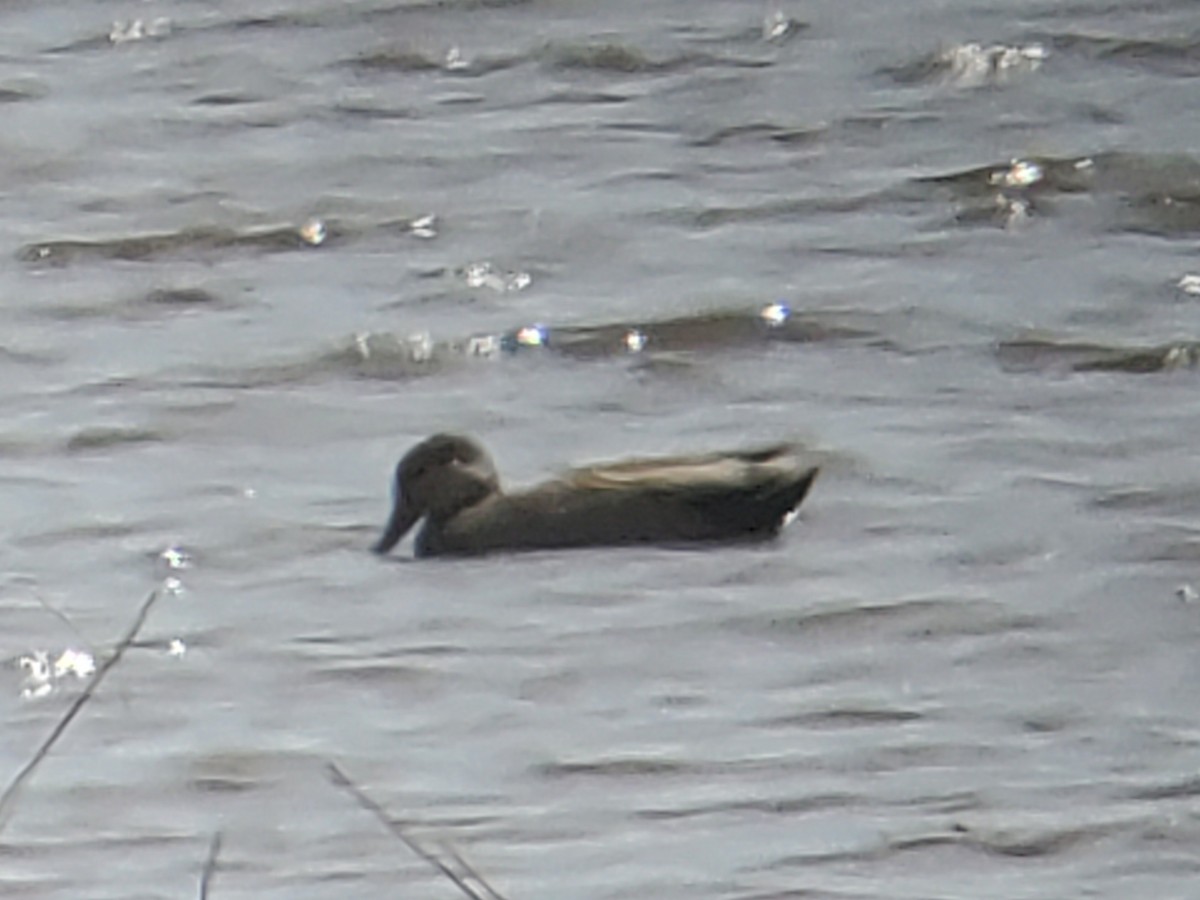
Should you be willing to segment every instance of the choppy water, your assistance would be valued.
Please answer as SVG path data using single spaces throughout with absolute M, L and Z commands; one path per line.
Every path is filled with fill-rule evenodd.
M 1193 896 L 1200 863 L 1198 676 L 1200 526 L 1197 239 L 1200 234 L 1200 33 L 1193 1 L 872 4 L 443 2 L 99 3 L 6 4 L 0 60 L 0 330 L 3 610 L 0 764 L 14 776 L 86 683 L 68 673 L 39 692 L 20 659 L 70 648 L 107 654 L 150 589 L 174 577 L 143 632 L 15 800 L 0 840 L 0 889 L 13 898 L 194 896 L 213 833 L 222 836 L 210 897 L 454 896 L 324 774 L 331 758 L 431 845 L 452 842 L 512 900 L 618 898 Z M 424 435 L 449 428 L 477 434 L 512 482 L 532 481 L 572 462 L 800 438 L 829 460 L 801 516 L 776 545 L 684 552 L 640 548 L 424 564 L 370 557 L 396 456 Z

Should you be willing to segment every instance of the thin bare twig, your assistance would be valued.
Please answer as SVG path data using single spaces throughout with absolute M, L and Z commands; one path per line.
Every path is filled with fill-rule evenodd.
M 447 878 L 471 900 L 505 900 L 478 872 L 464 862 L 457 853 L 451 854 L 465 871 L 485 889 L 483 893 L 457 872 L 411 837 L 401 825 L 390 817 L 382 807 L 364 792 L 333 762 L 328 762 L 327 767 L 332 783 L 350 793 L 363 809 L 367 810 L 390 832 L 415 854 Z
M 212 837 L 207 858 L 201 877 L 199 888 L 199 900 L 207 900 L 209 888 L 215 877 L 218 858 L 222 844 L 222 833 L 218 830 Z
M 447 852 L 460 868 L 480 885 L 491 900 L 506 900 L 503 895 L 499 894 L 487 880 L 451 845 L 446 844 L 442 848 Z
M 29 779 L 72 721 L 95 693 L 107 674 L 121 659 L 126 649 L 134 642 L 152 607 L 159 597 L 159 592 L 155 589 L 144 600 L 131 626 L 116 646 L 112 655 L 99 666 L 90 683 L 74 700 L 29 761 L 20 770 L 0 796 L 0 832 L 6 826 L 11 809 L 11 805 L 24 783 Z

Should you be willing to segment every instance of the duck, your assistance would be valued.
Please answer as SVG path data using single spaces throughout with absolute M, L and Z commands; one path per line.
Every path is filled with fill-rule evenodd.
M 774 538 L 806 497 L 819 471 L 797 446 L 788 442 L 752 449 L 684 456 L 639 458 L 574 468 L 551 480 L 525 490 L 505 492 L 490 454 L 473 437 L 441 432 L 423 440 L 402 456 L 394 472 L 392 514 L 373 552 L 387 555 L 418 522 L 424 522 L 414 541 L 415 557 L 474 556 L 505 552 L 646 544 L 669 545 L 766 540 Z

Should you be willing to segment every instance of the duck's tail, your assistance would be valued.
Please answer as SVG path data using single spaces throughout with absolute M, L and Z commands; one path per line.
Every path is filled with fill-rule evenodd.
M 818 466 L 806 466 L 784 473 L 780 473 L 761 482 L 742 506 L 747 517 L 747 529 L 748 533 L 769 535 L 777 533 L 799 507 L 807 496 L 820 471 Z

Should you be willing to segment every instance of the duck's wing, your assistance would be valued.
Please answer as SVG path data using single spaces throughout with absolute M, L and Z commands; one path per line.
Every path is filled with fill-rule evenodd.
M 750 450 L 687 456 L 634 459 L 573 469 L 564 474 L 562 481 L 579 490 L 614 491 L 630 490 L 671 492 L 681 490 L 703 493 L 708 490 L 722 491 L 751 488 L 766 482 L 798 478 L 814 467 L 797 445 L 778 444 Z

